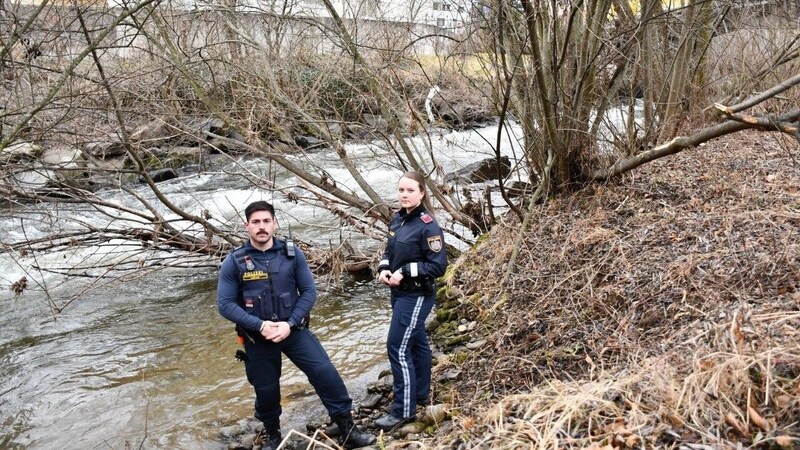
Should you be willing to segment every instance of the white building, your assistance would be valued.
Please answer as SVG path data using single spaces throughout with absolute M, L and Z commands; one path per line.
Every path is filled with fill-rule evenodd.
M 341 18 L 349 20 L 370 20 L 407 23 L 418 25 L 436 26 L 446 29 L 461 29 L 469 20 L 473 0 L 332 0 L 333 7 Z M 239 0 L 237 7 L 245 10 L 267 12 L 288 16 L 304 17 L 330 17 L 329 13 L 321 0 Z M 183 0 L 210 7 L 214 4 L 227 3 L 226 0 L 206 2 L 195 0 Z
M 203 48 L 214 42 L 229 42 L 233 39 L 242 39 L 247 42 L 271 47 L 296 48 L 298 45 L 311 51 L 324 53 L 336 49 L 331 16 L 322 0 L 162 0 L 157 6 L 174 22 L 170 28 L 176 35 L 174 39 L 187 49 Z M 417 54 L 434 54 L 450 42 L 440 35 L 459 33 L 469 24 L 474 0 L 331 0 L 332 5 L 355 41 L 366 51 L 371 49 L 395 51 L 412 45 Z M 58 30 L 60 23 L 78 23 L 73 19 L 75 4 L 66 0 L 51 0 L 49 8 L 39 17 L 43 23 L 33 40 L 52 43 L 48 53 L 72 54 L 85 44 L 85 38 L 80 29 Z M 152 51 L 145 36 L 131 20 L 116 27 L 107 47 L 120 56 L 134 56 L 141 49 Z M 139 0 L 76 0 L 81 9 L 90 10 L 91 29 L 98 30 L 111 21 L 120 7 L 136 5 Z M 31 10 L 43 0 L 12 0 L 9 6 L 24 16 L 23 10 Z M 158 36 L 158 32 L 152 31 L 149 37 Z

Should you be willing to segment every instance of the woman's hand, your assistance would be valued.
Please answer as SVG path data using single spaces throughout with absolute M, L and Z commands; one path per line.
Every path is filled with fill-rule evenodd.
M 388 280 L 388 285 L 394 287 L 399 286 L 400 283 L 403 279 L 402 271 L 399 268 L 398 270 L 391 274 L 391 275 Z
M 383 270 L 378 274 L 377 281 L 380 283 L 384 284 L 389 285 L 389 278 L 390 280 L 392 273 L 388 270 Z

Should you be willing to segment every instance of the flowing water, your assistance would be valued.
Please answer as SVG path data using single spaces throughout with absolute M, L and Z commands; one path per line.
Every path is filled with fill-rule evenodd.
M 136 270 L 167 255 L 144 253 L 140 243 L 116 241 L 22 254 L 18 252 L 0 252 L 0 385 L 0 448 L 55 449 L 120 448 L 225 448 L 218 429 L 253 415 L 253 392 L 244 375 L 244 366 L 233 358 L 237 345 L 232 324 L 219 316 L 215 305 L 216 261 L 187 259 L 186 269 Z M 331 286 L 322 278 L 311 325 L 338 368 L 356 403 L 365 396 L 367 383 L 376 380 L 379 372 L 388 368 L 384 342 L 390 314 L 387 291 L 369 279 L 346 277 L 341 287 Z M 159 185 L 174 203 L 196 214 L 205 208 L 223 225 L 241 228 L 237 212 L 251 200 L 264 199 L 275 201 L 280 225 L 290 224 L 296 237 L 321 244 L 358 236 L 340 226 L 319 208 L 286 203 L 283 196 L 252 189 L 234 169 L 242 165 L 236 164 L 221 173 L 190 176 Z M 132 218 L 81 206 L 53 204 L 51 214 L 33 214 L 23 210 L 5 211 L 0 218 L 0 242 L 5 243 L 72 231 L 74 226 L 57 218 L 66 217 L 103 227 L 122 227 Z M 285 359 L 282 386 L 284 432 L 290 427 L 303 431 L 306 420 L 325 418 L 325 411 L 301 372 Z M 442 135 L 432 143 L 445 172 L 493 155 L 496 126 L 480 130 Z M 392 205 L 399 169 L 385 164 L 387 149 L 369 145 L 349 145 L 349 156 L 357 158 L 374 188 Z M 351 188 L 347 173 L 328 152 L 312 154 L 316 163 L 323 162 L 332 178 Z M 102 285 L 105 263 L 131 268 L 125 282 Z M 250 160 L 245 167 L 256 175 L 271 179 L 269 164 Z M 87 268 L 77 277 L 67 279 L 58 274 L 59 268 L 82 263 Z M 136 208 L 136 200 L 119 192 L 108 192 L 108 200 Z M 29 277 L 28 288 L 16 298 L 11 294 L 11 284 L 24 276 Z M 361 239 L 366 247 L 382 244 Z M 275 180 L 287 186 L 292 181 L 285 178 Z M 504 154 L 514 150 L 506 141 Z
M 2 448 L 124 448 L 125 441 L 136 447 L 144 441 L 144 448 L 222 448 L 218 428 L 252 415 L 252 389 L 245 378 L 243 364 L 233 358 L 237 345 L 232 325 L 217 314 L 214 291 L 216 280 L 210 272 L 183 278 L 156 276 L 119 288 L 112 293 L 98 293 L 85 297 L 52 320 L 46 307 L 37 303 L 4 305 L 4 321 L 28 322 L 24 332 L 0 345 L 0 377 L 2 381 Z M 370 280 L 349 279 L 340 290 L 322 292 L 314 309 L 313 328 L 341 372 L 356 402 L 365 394 L 365 387 L 385 364 L 383 341 L 386 332 L 388 308 L 385 293 L 379 292 Z M 324 410 L 301 372 L 286 361 L 282 379 L 284 402 L 284 428 L 294 427 L 301 431 L 304 419 L 324 416 Z

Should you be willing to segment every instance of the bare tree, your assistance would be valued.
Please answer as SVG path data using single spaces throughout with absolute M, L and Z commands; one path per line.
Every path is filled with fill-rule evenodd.
M 495 103 L 500 111 L 510 111 L 519 119 L 524 131 L 526 155 L 531 163 L 531 181 L 541 186 L 540 195 L 558 193 L 585 182 L 619 174 L 634 167 L 644 151 L 650 155 L 661 154 L 666 142 L 706 120 L 701 111 L 709 106 L 706 99 L 728 98 L 736 92 L 759 91 L 771 79 L 777 83 L 772 93 L 781 92 L 795 85 L 792 75 L 797 71 L 796 23 L 776 17 L 755 27 L 743 16 L 736 23 L 737 29 L 762 36 L 771 32 L 767 61 L 752 60 L 752 73 L 745 74 L 733 67 L 736 61 L 721 60 L 725 55 L 712 46 L 712 39 L 732 8 L 730 4 L 690 1 L 678 9 L 664 10 L 661 1 L 641 2 L 641 10 L 634 13 L 627 3 L 602 0 L 573 3 L 522 1 L 518 3 L 501 1 L 490 2 L 482 11 L 484 49 L 494 49 L 485 66 L 497 85 L 507 87 L 496 90 Z M 749 127 L 787 133 L 796 117 L 787 109 L 780 126 L 763 115 L 758 122 L 739 122 L 740 126 L 724 128 L 726 133 Z M 693 146 L 720 134 L 702 130 L 684 140 L 687 146 Z M 625 113 L 617 124 L 611 121 L 608 113 L 622 104 Z M 642 120 L 635 120 L 637 99 L 641 99 Z M 769 100 L 781 107 L 773 96 L 763 96 L 750 106 Z M 721 75 L 720 66 L 726 67 L 729 72 Z M 718 41 L 727 41 L 726 36 L 717 36 Z
M 737 130 L 754 128 L 797 136 L 797 54 L 800 40 L 790 19 L 751 17 L 731 4 L 691 1 L 676 10 L 665 10 L 659 0 L 644 1 L 639 12 L 620 0 L 597 0 L 575 3 L 494 0 L 466 12 L 474 19 L 456 32 L 418 22 L 423 16 L 419 2 L 412 2 L 407 12 L 383 11 L 376 2 L 348 3 L 344 9 L 327 0 L 317 4 L 287 0 L 245 7 L 232 3 L 197 3 L 190 8 L 157 0 L 143 0 L 110 8 L 91 4 L 18 6 L 0 11 L 4 108 L 0 113 L 0 156 L 4 162 L 0 191 L 9 205 L 27 204 L 25 215 L 13 208 L 24 228 L 26 218 L 48 218 L 53 231 L 45 237 L 4 242 L 4 252 L 39 252 L 82 244 L 109 245 L 120 240 L 141 246 L 131 257 L 69 267 L 45 268 L 69 275 L 123 273 L 200 261 L 173 255 L 195 255 L 213 261 L 237 243 L 236 224 L 203 206 L 176 204 L 158 182 L 159 172 L 214 152 L 233 165 L 244 156 L 269 162 L 266 172 L 240 165 L 237 170 L 250 186 L 326 209 L 345 226 L 380 243 L 394 201 L 382 198 L 365 176 L 364 163 L 348 151 L 346 140 L 355 136 L 383 141 L 375 156 L 398 172 L 411 169 L 430 174 L 431 192 L 447 215 L 450 234 L 468 243 L 473 240 L 462 231 L 485 232 L 493 223 L 490 186 L 482 193 L 462 193 L 448 184 L 427 130 L 422 104 L 432 87 L 452 80 L 490 98 L 501 121 L 495 142 L 485 142 L 497 161 L 496 186 L 510 210 L 525 218 L 524 207 L 581 183 L 613 177 L 644 163 Z M 508 132 L 507 117 L 521 123 L 523 151 L 512 160 L 513 169 L 526 173 L 532 187 L 522 199 L 511 198 L 508 176 L 500 171 L 502 133 Z M 366 269 L 374 255 L 354 255 L 343 241 L 310 254 L 318 269 Z M 356 187 L 340 186 L 300 143 L 301 135 L 315 137 L 332 149 Z M 103 227 L 79 217 L 51 211 L 50 205 L 78 204 L 108 218 Z M 110 202 L 102 189 L 127 193 L 125 204 Z M 423 51 L 437 60 L 436 69 L 427 68 Z M 474 60 L 482 63 L 482 71 L 467 68 Z M 412 140 L 408 136 L 422 133 L 428 139 Z M 729 45 L 714 44 L 727 35 Z M 184 154 L 170 149 L 190 146 Z

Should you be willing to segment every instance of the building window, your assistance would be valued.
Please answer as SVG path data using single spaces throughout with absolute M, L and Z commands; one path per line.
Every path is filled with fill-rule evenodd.
M 441 3 L 439 2 L 433 2 L 433 10 L 437 11 L 441 9 Z
M 437 26 L 442 27 L 446 26 L 445 25 L 445 19 L 443 18 L 437 18 Z

